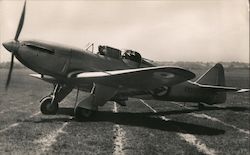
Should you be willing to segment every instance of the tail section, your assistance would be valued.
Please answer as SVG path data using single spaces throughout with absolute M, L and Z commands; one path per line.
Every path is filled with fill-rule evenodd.
M 236 92 L 240 93 L 249 92 L 249 89 L 244 89 L 233 87 L 231 87 L 225 86 L 225 80 L 224 69 L 222 65 L 218 63 L 215 66 L 210 69 L 193 83 L 195 85 L 204 90 L 207 90 L 210 95 L 210 97 L 203 102 L 210 104 L 223 103 L 226 101 L 226 92 Z
M 210 69 L 197 80 L 195 82 L 203 85 L 207 85 L 220 86 L 225 86 L 225 79 L 224 70 L 223 66 L 219 63 L 218 62 L 215 66 Z
M 200 87 L 205 88 L 207 88 L 211 90 L 209 91 L 214 93 L 213 94 L 206 102 L 206 103 L 211 104 L 220 103 L 224 103 L 226 100 L 226 91 L 219 89 L 221 91 L 217 91 L 219 90 L 215 88 L 218 87 L 224 87 L 225 85 L 225 79 L 224 68 L 221 63 L 217 63 L 215 66 L 210 69 L 197 80 L 194 82 L 200 85 Z

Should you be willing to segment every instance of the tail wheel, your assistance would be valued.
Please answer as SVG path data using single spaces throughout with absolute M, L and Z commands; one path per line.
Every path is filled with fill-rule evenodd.
M 42 102 L 41 100 L 41 104 L 40 109 L 43 114 L 49 115 L 53 115 L 57 113 L 58 109 L 58 105 L 57 101 L 56 103 L 51 103 L 52 99 L 51 97 L 47 97 L 49 98 L 45 98 Z
M 84 120 L 90 118 L 92 115 L 93 117 L 93 115 L 95 111 L 79 107 L 76 107 L 74 111 L 75 118 L 79 120 Z

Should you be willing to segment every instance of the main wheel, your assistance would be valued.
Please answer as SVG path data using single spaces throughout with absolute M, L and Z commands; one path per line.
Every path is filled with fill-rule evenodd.
M 86 120 L 90 118 L 94 113 L 95 111 L 79 107 L 76 107 L 74 111 L 74 115 L 76 119 L 81 120 Z
M 40 109 L 43 114 L 49 115 L 53 115 L 57 113 L 58 109 L 58 103 L 51 103 L 52 99 L 51 97 L 48 97 L 44 99 L 41 101 Z

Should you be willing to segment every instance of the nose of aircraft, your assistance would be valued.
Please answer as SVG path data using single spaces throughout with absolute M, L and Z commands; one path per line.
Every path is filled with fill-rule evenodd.
M 7 49 L 9 51 L 11 51 L 11 46 L 9 42 L 5 42 L 1 44 L 6 48 L 4 49 Z
M 14 41 L 8 41 L 10 42 L 5 42 L 1 44 L 10 52 L 14 52 L 15 53 L 17 51 L 18 47 L 17 43 Z

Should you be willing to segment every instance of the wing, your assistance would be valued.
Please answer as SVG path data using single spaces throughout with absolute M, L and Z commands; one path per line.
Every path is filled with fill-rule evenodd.
M 113 71 L 93 72 L 84 72 L 76 74 L 75 77 L 71 78 L 72 82 L 80 83 L 83 82 L 90 81 L 108 86 L 119 88 L 125 87 L 129 88 L 142 89 L 152 89 L 157 88 L 163 85 L 168 86 L 174 85 L 182 82 L 186 81 L 195 77 L 195 74 L 187 70 L 181 68 L 164 66 L 163 66 L 158 67 L 138 68 L 136 69 L 118 70 Z

